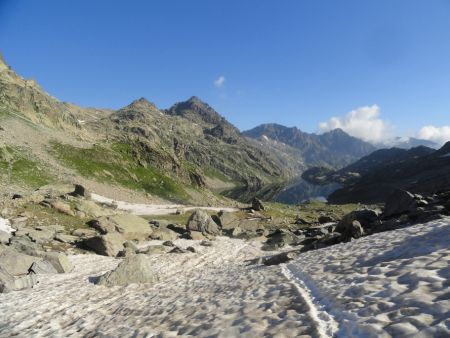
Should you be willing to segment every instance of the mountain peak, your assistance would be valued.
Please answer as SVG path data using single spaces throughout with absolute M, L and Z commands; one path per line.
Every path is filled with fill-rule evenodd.
M 157 109 L 156 105 L 146 99 L 147 98 L 142 97 L 133 101 L 127 106 L 124 108 L 131 109 L 140 111 L 145 110 L 157 110 Z
M 217 125 L 224 122 L 224 118 L 219 114 L 211 107 L 206 103 L 197 97 L 193 96 L 186 101 L 179 102 L 177 103 L 167 110 L 167 113 L 171 115 L 182 116 L 196 123 L 200 123 L 205 122 L 205 123 Z
M 0 71 L 7 70 L 11 69 L 10 68 L 6 63 L 4 59 L 2 54 L 0 52 Z

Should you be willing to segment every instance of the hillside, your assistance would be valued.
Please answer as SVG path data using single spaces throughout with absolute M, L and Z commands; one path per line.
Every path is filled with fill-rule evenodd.
M 210 203 L 223 198 L 215 193 L 236 188 L 257 190 L 266 185 L 290 180 L 299 174 L 302 165 L 290 160 L 285 161 L 242 136 L 238 129 L 227 121 L 211 107 L 196 97 L 177 103 L 167 110 L 160 109 L 143 97 L 118 110 L 79 107 L 73 104 L 62 102 L 46 93 L 35 81 L 22 79 L 0 58 L 0 125 L 3 130 L 0 134 L 2 177 L 2 187 L 10 192 L 37 188 L 40 184 L 63 181 L 80 182 L 97 190 L 139 198 L 160 198 L 176 201 L 190 201 L 196 203 Z

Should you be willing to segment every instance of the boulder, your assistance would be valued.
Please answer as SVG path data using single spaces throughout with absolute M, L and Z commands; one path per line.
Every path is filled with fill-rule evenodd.
M 157 240 L 170 241 L 172 241 L 178 239 L 179 235 L 175 232 L 169 229 L 165 228 L 159 228 L 153 230 L 150 236 L 150 238 Z
M 318 221 L 321 224 L 329 223 L 334 222 L 336 221 L 334 217 L 327 215 L 321 215 L 323 216 L 319 216 Z
M 176 224 L 168 224 L 166 228 L 175 232 L 181 235 L 187 234 L 186 233 L 187 231 L 186 226 L 184 226 Z
M 8 273 L 13 276 L 24 275 L 28 274 L 29 270 L 33 263 L 42 260 L 41 258 L 28 255 L 19 252 L 9 247 L 5 246 L 0 246 L 0 268 Z
M 201 233 L 203 232 L 197 231 L 190 231 L 190 234 L 189 232 L 190 239 L 195 240 L 204 240 L 207 238 Z
M 79 239 L 79 237 L 71 235 L 61 233 L 57 233 L 54 238 L 56 240 L 63 243 L 67 243 L 72 244 L 76 243 Z
M 166 251 L 166 247 L 163 245 L 151 245 L 149 246 L 138 250 L 138 253 L 142 254 L 146 254 L 148 255 L 165 253 Z
M 132 241 L 127 241 L 125 242 L 124 242 L 123 246 L 126 248 L 130 248 L 136 252 L 138 251 L 138 246 Z
M 83 241 L 83 244 L 88 248 L 94 250 L 98 254 L 108 256 L 116 257 L 119 252 L 123 250 L 124 247 L 123 244 L 126 240 L 120 233 L 107 233 L 109 234 L 95 236 L 95 237 L 88 238 Z
M 87 224 L 93 228 L 100 232 L 100 234 L 104 234 L 116 232 L 116 228 L 114 223 L 110 221 L 107 217 L 101 217 L 101 218 L 89 221 Z
M 91 197 L 91 193 L 82 185 L 79 184 L 75 184 L 74 187 L 74 191 L 73 191 L 69 194 L 72 196 L 79 197 L 83 197 L 88 199 Z
M 119 252 L 117 256 L 118 257 L 128 257 L 132 256 L 136 254 L 136 250 L 130 247 L 124 247 L 124 249 Z
M 67 215 L 74 216 L 75 216 L 75 214 L 70 205 L 61 201 L 55 200 L 44 200 L 44 201 L 40 203 L 43 205 L 48 205 L 59 212 Z
M 50 262 L 46 260 L 41 260 L 43 261 L 38 261 L 33 263 L 30 268 L 29 271 L 35 274 L 55 274 L 59 272 L 55 269 L 55 268 Z
M 88 238 L 93 237 L 97 235 L 97 232 L 93 229 L 84 228 L 80 228 L 73 231 L 72 230 L 72 235 L 75 236 L 83 238 Z
M 247 231 L 255 231 L 261 228 L 261 227 L 260 223 L 258 219 L 243 219 L 242 221 L 241 219 L 237 225 L 240 229 Z
M 262 248 L 265 250 L 275 250 L 284 246 L 287 245 L 293 244 L 299 241 L 298 237 L 296 236 L 291 232 L 287 230 L 281 229 L 277 229 L 273 234 L 269 235 L 269 237 L 267 241 L 265 246 Z
M 74 185 L 72 184 L 50 184 L 41 187 L 34 192 L 35 195 L 42 195 L 46 197 L 47 198 L 56 198 L 65 195 L 71 194 L 74 190 Z
M 217 218 L 219 222 L 219 224 L 223 230 L 231 230 L 235 228 L 239 224 L 239 220 L 235 212 L 232 212 L 220 211 Z
M 88 200 L 80 199 L 76 201 L 75 205 L 75 209 L 79 212 L 81 212 L 90 217 L 98 217 L 110 215 L 114 213 L 112 210 L 107 209 L 103 208 L 95 202 L 91 200 Z
M 187 228 L 190 232 L 195 231 L 203 233 L 203 234 L 218 235 L 220 234 L 220 230 L 217 224 L 213 220 L 205 211 L 201 210 L 195 210 L 190 217 L 187 223 Z
M 97 230 L 102 234 L 106 234 L 111 233 L 118 232 L 123 235 L 125 239 L 132 240 L 145 240 L 149 237 L 152 232 L 152 230 L 149 222 L 143 218 L 135 215 L 127 214 L 119 214 L 121 215 L 105 216 L 101 217 L 97 219 L 89 221 L 88 224 Z
M 202 240 L 200 243 L 201 246 L 210 247 L 214 246 L 212 245 L 214 244 L 210 241 L 206 240 Z
M 5 232 L 7 231 L 0 230 L 0 244 L 5 244 L 9 243 L 9 241 L 12 236 L 10 232 Z
M 67 273 L 72 271 L 74 267 L 66 255 L 62 253 L 54 252 L 50 252 L 45 254 L 44 259 L 50 263 L 56 270 L 59 273 Z
M 380 225 L 380 218 L 381 211 L 377 210 L 369 209 L 364 209 L 360 210 L 357 210 L 345 215 L 339 223 L 350 225 L 352 221 L 358 221 L 365 230 L 372 230 Z M 340 232 L 337 228 L 336 231 Z M 343 228 L 338 228 L 341 229 Z
M 51 241 L 54 237 L 55 233 L 54 229 L 45 227 L 41 227 L 40 229 L 30 229 L 27 234 L 27 235 L 32 241 L 36 243 L 41 244 Z M 20 229 L 19 232 L 21 231 Z
M 160 278 L 156 270 L 153 268 L 149 259 L 146 255 L 138 254 L 133 256 L 125 258 L 118 266 L 118 267 L 102 276 L 97 280 L 96 284 L 107 286 L 123 286 L 135 283 L 154 283 L 160 280 Z
M 411 193 L 405 190 L 397 189 L 390 195 L 386 201 L 383 216 L 385 218 L 396 216 L 401 214 L 408 213 L 417 207 L 416 197 Z
M 28 236 L 16 237 L 18 236 L 13 236 L 10 240 L 9 247 L 21 253 L 32 256 L 42 256 L 43 254 L 43 250 L 42 246 L 37 243 L 33 242 L 32 241 Z
M 255 197 L 252 201 L 251 204 L 252 204 L 251 209 L 255 210 L 256 211 L 261 211 L 265 210 L 265 206 L 263 205 L 262 201 Z
M 37 282 L 36 276 L 33 272 L 26 275 L 18 276 L 14 276 L 9 273 L 0 266 L 0 293 L 4 293 L 30 288 L 34 286 Z
M 176 247 L 169 251 L 169 253 L 187 253 L 189 252 L 194 253 L 196 252 L 194 248 L 190 246 L 185 249 L 181 248 L 176 246 Z
M 290 252 L 285 252 L 268 257 L 264 258 L 263 260 L 263 264 L 269 266 L 274 265 L 278 265 L 282 263 L 285 263 L 295 258 L 299 255 L 299 251 L 288 251 Z
M 335 231 L 341 234 L 341 238 L 346 241 L 351 239 L 352 238 L 359 238 L 363 236 L 364 235 L 364 231 L 359 221 L 355 220 L 351 221 L 343 220 L 339 222 L 337 226 Z

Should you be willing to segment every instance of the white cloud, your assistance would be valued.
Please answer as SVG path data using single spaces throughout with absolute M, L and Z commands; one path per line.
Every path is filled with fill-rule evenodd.
M 213 81 L 214 86 L 218 88 L 222 87 L 224 84 L 226 79 L 225 78 L 222 74 L 221 76 L 220 76 L 216 79 Z
M 381 143 L 388 140 L 391 128 L 390 124 L 384 121 L 380 117 L 380 108 L 376 105 L 371 106 L 364 106 L 351 111 L 342 117 L 333 117 L 326 122 L 319 123 L 319 127 L 320 131 L 324 132 L 339 128 L 343 130 L 350 135 L 373 143 Z
M 432 141 L 442 145 L 443 144 L 448 141 L 450 141 L 450 126 L 446 126 L 438 127 L 430 125 L 421 128 L 418 133 L 418 138 Z

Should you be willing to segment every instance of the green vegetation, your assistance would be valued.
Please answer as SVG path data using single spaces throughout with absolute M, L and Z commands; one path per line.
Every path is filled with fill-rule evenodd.
M 211 167 L 206 167 L 208 168 L 203 169 L 204 174 L 212 178 L 216 178 L 223 182 L 232 183 L 234 183 L 234 181 L 230 178 L 217 170 Z
M 356 204 L 334 205 L 325 203 L 320 201 L 313 201 L 297 205 L 290 205 L 279 203 L 268 202 L 264 203 L 266 207 L 266 211 L 262 212 L 267 216 L 272 216 L 275 222 L 280 221 L 293 224 L 298 216 L 308 222 L 317 222 L 319 216 L 323 215 L 334 216 L 338 219 L 342 218 L 345 214 L 351 213 L 349 212 L 359 209 L 359 206 Z
M 131 189 L 144 191 L 173 201 L 182 202 L 186 201 L 189 197 L 181 185 L 176 182 L 171 178 L 163 174 L 157 169 L 150 167 L 144 167 L 138 164 L 132 154 L 131 145 L 124 143 L 116 143 L 107 148 L 106 146 L 96 145 L 90 148 L 78 148 L 70 145 L 52 142 L 52 153 L 65 164 L 77 170 L 81 175 L 92 178 L 102 182 L 114 183 Z
M 34 189 L 52 182 L 52 177 L 35 161 L 31 159 L 22 151 L 18 148 L 4 147 L 0 149 L 0 167 L 2 179 L 5 182 L 22 185 Z
M 62 213 L 55 209 L 40 205 L 40 204 L 29 203 L 22 206 L 18 211 L 20 213 L 25 213 L 30 221 L 31 222 L 35 222 L 35 220 L 39 220 L 42 226 L 48 226 L 56 224 L 63 226 L 69 233 L 76 229 L 83 228 L 90 228 L 86 223 L 92 218 L 82 218 L 77 216 L 73 216 Z

